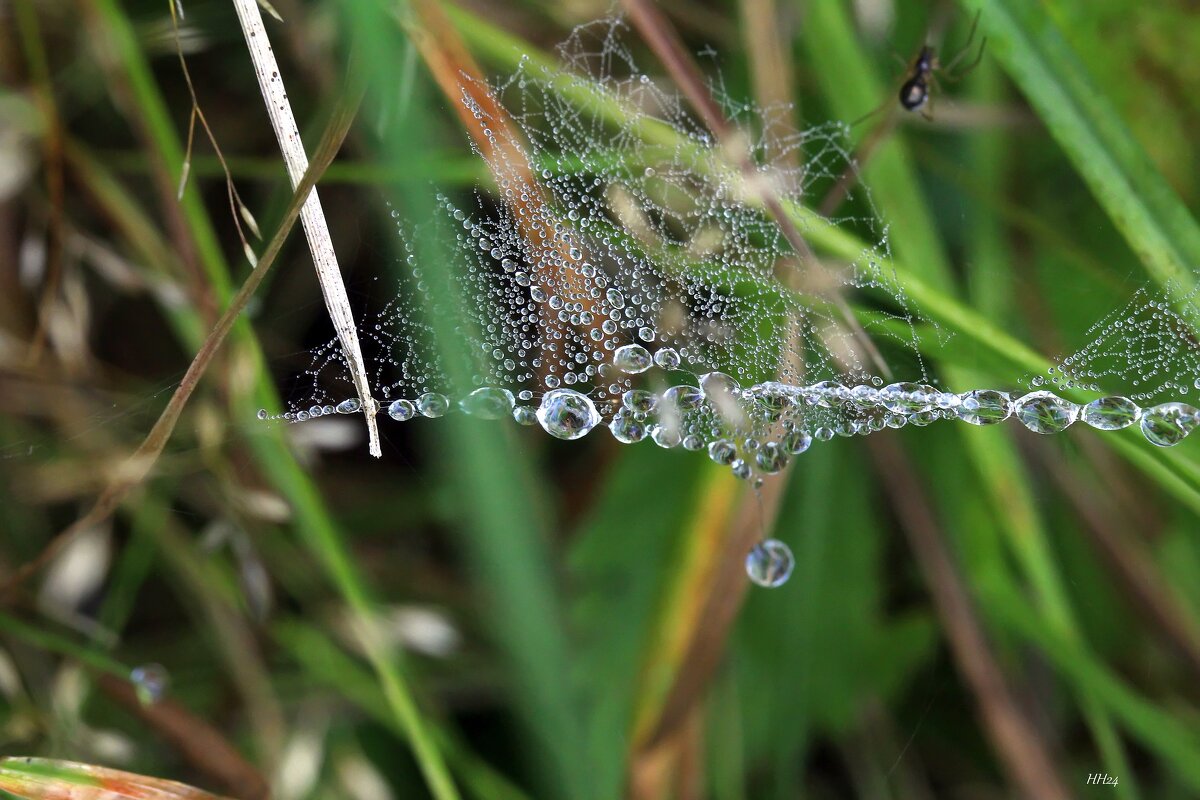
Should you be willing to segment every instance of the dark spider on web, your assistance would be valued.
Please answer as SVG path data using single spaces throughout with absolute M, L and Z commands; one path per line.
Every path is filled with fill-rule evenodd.
M 930 43 L 923 45 L 917 56 L 909 66 L 909 76 L 901 86 L 898 96 L 901 106 L 908 111 L 919 111 L 927 119 L 932 119 L 932 101 L 931 88 L 937 88 L 937 75 L 950 82 L 954 82 L 965 76 L 980 63 L 987 41 L 985 36 L 981 41 L 980 46 L 973 60 L 958 72 L 954 71 L 971 50 L 971 45 L 976 33 L 980 12 L 976 12 L 967 39 L 958 53 L 946 64 L 941 64 L 935 49 Z

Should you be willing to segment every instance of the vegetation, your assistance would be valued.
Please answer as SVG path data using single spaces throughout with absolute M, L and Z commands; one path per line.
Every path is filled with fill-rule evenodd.
M 450 90 L 463 72 L 510 73 L 521 57 L 554 63 L 553 45 L 608 4 L 506 0 L 485 4 L 275 1 L 267 26 L 312 163 L 298 195 L 289 183 L 231 3 L 185 0 L 178 18 L 166 0 L 12 1 L 0 15 L 0 432 L 0 754 L 66 759 L 186 782 L 235 798 L 476 798 L 1193 797 L 1200 793 L 1200 458 L 1195 441 L 1157 450 L 1139 436 L 1081 430 L 1040 438 L 1014 425 L 910 428 L 816 446 L 758 496 L 704 457 L 594 434 L 571 446 L 510 424 L 463 418 L 381 424 L 383 459 L 370 458 L 358 416 L 294 426 L 258 422 L 256 412 L 304 401 L 310 350 L 334 336 L 298 219 L 304 186 L 317 183 L 356 317 L 367 327 L 401 266 L 391 206 L 406 221 L 430 218 L 435 190 L 458 197 L 490 182 Z M 853 128 L 856 140 L 882 133 L 861 175 L 888 227 L 895 272 L 922 315 L 922 358 L 946 386 L 1009 389 L 1089 340 L 1089 326 L 1146 286 L 1181 296 L 1200 264 L 1195 131 L 1200 123 L 1195 27 L 1187 2 L 962 0 L 957 4 L 673 0 L 647 16 L 645 0 L 628 0 L 639 63 L 664 85 L 688 81 L 660 44 L 677 32 L 691 52 L 712 45 L 728 96 L 762 104 L 794 101 L 796 125 L 879 113 Z M 934 85 L 931 121 L 900 111 L 893 99 L 910 59 L 933 30 L 950 56 L 977 12 L 987 44 L 977 69 Z M 790 544 L 798 565 L 779 590 L 747 589 L 742 556 L 764 531 Z M 0 764 L 0 787 L 42 798 L 65 768 L 38 763 L 32 773 Z M 859 252 L 855 231 L 828 227 L 809 244 L 832 261 Z M 416 240 L 423 263 L 449 263 L 447 241 Z M 851 300 L 863 316 L 887 303 L 866 293 Z M 193 93 L 220 153 L 193 115 Z M 226 168 L 248 213 L 231 200 Z M 447 349 L 452 373 L 467 359 Z

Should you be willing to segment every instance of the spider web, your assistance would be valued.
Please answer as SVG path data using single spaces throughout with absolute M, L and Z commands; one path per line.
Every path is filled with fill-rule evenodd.
M 517 71 L 485 87 L 507 119 L 496 119 L 465 90 L 462 101 L 498 143 L 491 149 L 474 148 L 499 178 L 495 192 L 475 191 L 468 204 L 441 196 L 442 218 L 428 224 L 455 244 L 457 294 L 470 301 L 455 311 L 464 321 L 457 330 L 475 357 L 476 385 L 505 388 L 526 401 L 563 386 L 584 391 L 603 409 L 640 381 L 665 382 L 664 375 L 635 378 L 613 368 L 614 353 L 627 343 L 678 354 L 680 371 L 697 376 L 719 369 L 744 386 L 771 380 L 795 386 L 827 380 L 878 386 L 897 369 L 916 382 L 929 379 L 915 346 L 915 315 L 894 276 L 885 270 L 889 246 L 864 189 L 852 188 L 847 215 L 825 221 L 809 210 L 835 185 L 850 163 L 847 125 L 828 122 L 780 136 L 778 121 L 792 116 L 790 107 L 761 108 L 728 97 L 718 79 L 709 88 L 738 135 L 719 141 L 689 113 L 677 92 L 639 69 L 627 44 L 627 25 L 617 17 L 579 27 L 558 49 L 559 65 L 552 68 L 523 59 Z M 401 221 L 406 263 L 394 298 L 362 335 L 374 340 L 373 389 L 383 402 L 450 390 L 425 313 L 443 302 L 427 290 L 423 266 L 407 244 L 412 238 Z M 767 198 L 777 199 L 802 237 L 814 225 L 847 226 L 869 244 L 851 261 L 819 259 L 794 251 L 780 222 L 763 209 Z M 336 342 L 315 350 L 309 394 L 293 413 L 351 396 Z M 847 299 L 868 286 L 889 296 L 865 322 L 848 310 Z M 521 178 L 521 160 L 533 166 L 536 186 Z

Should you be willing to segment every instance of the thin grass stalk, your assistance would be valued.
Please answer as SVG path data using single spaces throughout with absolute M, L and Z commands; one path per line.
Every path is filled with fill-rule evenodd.
M 382 457 L 376 418 L 378 407 L 372 397 L 355 323 L 327 224 L 315 186 L 304 202 L 300 216 L 329 315 L 338 337 L 367 424 L 370 454 L 376 457 Z M 253 63 L 268 114 L 293 186 L 298 185 L 308 166 L 308 160 L 259 9 L 257 0 L 233 0 Z

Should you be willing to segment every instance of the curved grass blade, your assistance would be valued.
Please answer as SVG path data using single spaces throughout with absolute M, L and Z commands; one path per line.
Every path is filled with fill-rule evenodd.
M 1122 121 L 1118 113 L 1078 59 L 1043 6 L 1030 0 L 997 0 L 983 4 L 978 0 L 959 0 L 969 15 L 982 8 L 981 24 L 988 38 L 990 52 L 1003 63 L 1008 73 L 1017 84 L 1151 276 L 1162 287 L 1184 293 L 1196 285 L 1192 266 L 1200 262 L 1200 227 Z

